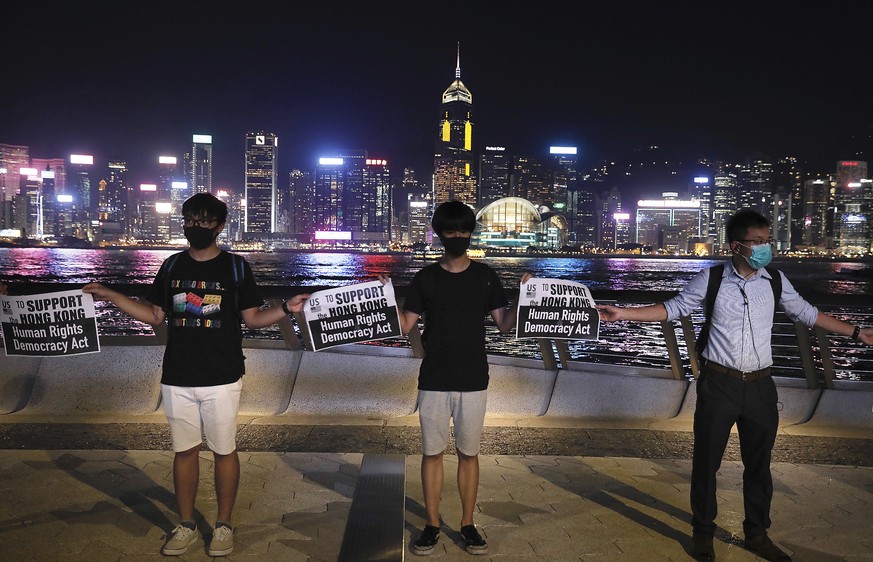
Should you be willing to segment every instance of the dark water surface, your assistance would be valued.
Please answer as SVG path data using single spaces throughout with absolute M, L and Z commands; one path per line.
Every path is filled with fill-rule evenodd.
M 667 293 L 679 291 L 697 271 L 719 262 L 712 259 L 621 257 L 524 257 L 481 258 L 498 272 L 507 290 L 517 291 L 519 277 L 528 270 L 536 276 L 576 281 L 587 285 L 601 302 L 616 301 L 626 304 L 657 302 Z M 173 250 L 115 250 L 24 248 L 0 248 L 0 278 L 14 284 L 49 283 L 82 284 L 93 281 L 109 284 L 146 284 L 151 282 L 160 265 Z M 430 262 L 408 254 L 292 253 L 244 253 L 261 285 L 280 287 L 336 287 L 375 279 L 379 273 L 389 274 L 397 288 L 408 286 L 415 272 Z M 873 261 L 783 259 L 774 261 L 804 297 L 823 310 L 855 323 L 873 324 Z M 573 358 L 585 361 L 660 367 L 668 364 L 660 325 L 656 323 L 601 324 L 600 340 L 574 342 L 570 345 Z M 873 380 L 873 353 L 845 339 L 834 338 L 834 353 L 839 378 Z M 109 306 L 98 304 L 98 319 L 102 335 L 151 334 L 151 328 L 128 319 Z M 489 353 L 541 358 L 536 342 L 499 335 L 489 327 Z M 797 361 L 788 344 L 784 356 L 780 356 L 778 338 L 774 338 L 776 361 L 796 366 Z M 278 329 L 271 328 L 246 333 L 247 337 L 279 338 Z M 382 341 L 379 345 L 408 346 L 405 338 Z M 634 293 L 633 302 L 622 298 L 622 292 Z M 776 332 L 793 330 L 790 325 L 777 327 Z

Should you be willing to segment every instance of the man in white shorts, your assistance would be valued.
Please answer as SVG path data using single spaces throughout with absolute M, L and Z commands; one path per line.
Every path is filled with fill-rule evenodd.
M 143 303 L 96 283 L 86 285 L 83 290 L 98 299 L 109 301 L 136 320 L 155 325 L 168 321 L 168 340 L 164 355 L 161 383 L 162 403 L 170 426 L 172 446 L 174 451 L 173 478 L 180 523 L 170 534 L 161 551 L 165 555 L 182 555 L 198 538 L 194 516 L 199 476 L 199 457 L 204 435 L 215 462 L 215 485 L 218 507 L 217 516 L 208 550 L 209 556 L 224 556 L 233 552 L 233 530 L 231 518 L 240 478 L 240 464 L 236 449 L 236 425 L 244 368 L 240 319 L 250 328 L 262 328 L 278 322 L 292 312 L 300 312 L 308 295 L 297 295 L 277 308 L 261 308 L 264 302 L 248 263 L 242 257 L 222 251 L 215 243 L 226 222 L 227 205 L 209 193 L 199 193 L 185 201 L 182 208 L 184 230 L 190 249 L 169 257 L 162 265 Z

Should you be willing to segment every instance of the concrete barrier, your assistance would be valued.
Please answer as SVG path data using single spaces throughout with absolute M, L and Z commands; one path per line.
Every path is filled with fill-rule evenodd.
M 545 370 L 541 361 L 513 359 L 506 357 L 491 356 L 489 360 L 489 376 L 488 401 L 486 418 L 495 419 L 515 419 L 542 416 L 547 411 L 558 374 L 558 370 Z
M 24 408 L 29 400 L 42 358 L 38 357 L 16 356 L 5 356 L 0 363 L 0 414 L 6 414 L 18 411 Z
M 304 352 L 284 349 L 256 349 L 244 348 L 246 371 L 243 381 L 239 412 L 241 416 L 267 416 L 281 414 L 287 410 L 301 361 L 301 357 Z
M 416 423 L 417 378 L 421 359 L 412 358 L 410 350 L 364 346 L 346 346 L 337 350 L 317 352 L 269 348 L 245 348 L 247 370 L 240 407 L 241 416 L 264 417 L 266 423 Z M 544 370 L 540 361 L 489 356 L 491 376 L 487 419 L 496 424 L 505 419 L 524 426 L 646 427 L 661 430 L 691 430 L 696 398 L 695 382 L 672 379 L 667 371 L 578 363 L 568 370 Z M 4 357 L 0 365 L 0 421 L 22 421 L 29 416 L 45 418 L 111 416 L 129 421 L 152 419 L 148 414 L 160 414 L 160 377 L 163 346 L 107 346 L 98 354 L 52 358 Z M 780 405 L 780 431 L 790 434 L 873 438 L 873 382 L 837 381 L 835 390 L 807 389 L 803 380 L 777 377 Z
M 160 398 L 160 379 L 163 347 L 151 346 L 133 346 L 129 347 L 103 347 L 100 353 L 60 357 L 45 357 L 41 359 L 29 398 L 25 407 L 8 415 L 12 416 L 25 415 L 57 416 L 150 414 L 157 410 Z
M 318 416 L 335 419 L 339 424 L 345 419 L 350 421 L 377 420 L 400 416 L 408 416 L 415 411 L 417 396 L 417 377 L 421 360 L 411 357 L 341 352 L 321 351 L 317 352 L 303 352 L 294 385 L 286 412 L 278 417 Z
M 801 435 L 822 435 L 868 439 L 873 438 L 873 383 L 857 381 L 836 381 L 834 389 L 821 390 L 821 396 L 811 417 L 806 422 L 785 428 L 785 433 Z
M 598 365 L 590 365 L 591 371 L 563 370 L 558 373 L 554 391 L 545 418 L 572 418 L 584 423 L 608 422 L 612 425 L 636 426 L 673 418 L 680 412 L 688 382 L 664 377 L 639 376 L 607 372 Z

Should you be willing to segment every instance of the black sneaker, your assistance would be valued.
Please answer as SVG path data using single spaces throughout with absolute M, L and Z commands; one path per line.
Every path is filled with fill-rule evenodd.
M 474 525 L 466 525 L 461 527 L 461 536 L 465 544 L 466 551 L 471 554 L 478 555 L 487 554 L 488 550 L 488 546 L 486 541 L 481 536 Z
M 715 561 L 715 555 L 712 536 L 700 533 L 692 533 L 692 556 L 699 561 Z
M 440 534 L 440 530 L 438 526 L 426 525 L 419 537 L 415 542 L 412 549 L 415 555 L 430 555 L 434 549 L 439 540 Z
M 746 540 L 744 544 L 745 548 L 768 561 L 773 562 L 791 562 L 791 557 L 772 542 L 772 541 L 766 534 Z

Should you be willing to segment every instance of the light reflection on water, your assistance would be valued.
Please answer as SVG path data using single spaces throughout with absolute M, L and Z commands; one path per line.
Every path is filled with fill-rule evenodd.
M 495 268 L 507 290 L 516 291 L 520 276 L 527 270 L 536 276 L 584 282 L 592 291 L 678 291 L 701 269 L 718 263 L 712 259 L 531 257 L 491 257 L 481 260 Z M 75 284 L 95 281 L 110 285 L 117 283 L 129 284 L 150 283 L 161 264 L 174 251 L 168 250 L 98 250 L 31 248 L 0 248 L 0 279 L 18 283 L 62 282 Z M 313 252 L 309 253 L 244 253 L 261 285 L 331 287 L 373 280 L 379 274 L 390 275 L 396 287 L 408 286 L 415 272 L 430 262 L 408 255 Z M 845 320 L 871 324 L 869 296 L 873 291 L 873 262 L 847 262 L 800 260 L 780 260 L 776 263 L 801 294 L 822 296 L 831 295 L 859 295 L 858 305 L 837 310 Z M 669 365 L 659 324 L 653 323 L 601 324 L 600 340 L 570 342 L 571 357 L 582 361 L 658 367 Z M 130 320 L 112 307 L 98 302 L 98 320 L 102 335 L 151 334 L 151 327 Z M 498 334 L 493 326 L 488 327 L 488 352 L 505 355 L 541 358 L 536 340 L 519 340 Z M 851 347 L 836 352 L 834 358 L 843 378 L 853 378 L 853 369 L 873 370 L 870 352 Z M 244 332 L 247 337 L 280 339 L 278 328 Z M 394 338 L 374 345 L 408 346 L 407 338 Z

